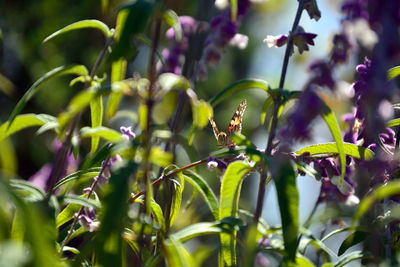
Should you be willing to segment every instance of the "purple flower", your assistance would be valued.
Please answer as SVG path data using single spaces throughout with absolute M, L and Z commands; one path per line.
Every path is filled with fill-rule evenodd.
M 284 35 L 282 34 L 277 36 L 267 35 L 266 39 L 263 40 L 264 44 L 265 42 L 269 48 L 274 47 L 280 47 L 286 44 L 288 40 L 288 39 L 287 35 Z
M 100 223 L 99 221 L 95 221 L 88 217 L 87 215 L 81 214 L 78 218 L 79 222 L 85 230 L 89 231 L 90 232 L 96 231 L 100 227 Z
M 333 79 L 332 72 L 332 66 L 327 62 L 323 60 L 319 60 L 321 61 L 317 61 L 310 65 L 309 69 L 313 74 L 312 79 L 311 77 L 311 82 L 320 86 L 326 86 L 332 90 L 335 86 L 335 80 Z
M 213 170 L 218 167 L 221 171 L 223 171 L 227 168 L 227 164 L 223 161 L 217 158 L 209 156 L 208 158 L 207 167 L 211 170 Z
M 289 144 L 294 142 L 296 140 L 304 141 L 310 139 L 310 125 L 316 116 L 320 113 L 322 106 L 321 100 L 315 92 L 313 85 L 309 85 L 302 94 L 296 105 L 291 113 L 287 116 L 285 124 L 280 131 L 280 135 L 285 142 Z
M 350 21 L 361 18 L 362 19 L 368 20 L 369 16 L 367 9 L 367 1 L 361 0 L 348 0 L 343 3 L 341 9 L 342 12 L 346 13 L 346 17 L 345 19 Z
M 331 56 L 331 60 L 335 63 L 347 62 L 349 52 L 352 47 L 346 35 L 342 33 L 343 34 L 335 34 L 333 41 L 333 47 Z
M 298 27 L 293 35 L 293 44 L 297 47 L 300 54 L 304 53 L 302 52 L 304 51 L 308 51 L 309 49 L 308 45 L 314 45 L 314 41 L 313 40 L 317 35 L 312 33 L 308 33 L 304 31 L 304 29 L 300 26 L 298 26 Z
M 128 141 L 131 139 L 134 139 L 136 136 L 134 132 L 132 131 L 132 127 L 129 127 L 121 126 L 120 129 L 123 138 Z
M 112 157 L 107 161 L 103 161 L 102 164 L 103 170 L 104 168 L 103 173 L 105 177 L 109 177 L 111 174 L 111 170 L 110 170 L 113 165 L 118 162 L 122 162 L 122 159 L 120 155 L 118 154 L 116 154 L 116 155 Z M 101 180 L 101 177 L 100 178 Z

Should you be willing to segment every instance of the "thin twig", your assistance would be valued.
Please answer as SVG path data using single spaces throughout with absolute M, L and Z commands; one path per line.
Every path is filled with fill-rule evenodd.
M 172 171 L 167 174 L 160 177 L 151 183 L 151 184 L 153 187 L 159 184 L 163 181 L 165 181 L 176 174 L 185 170 L 196 166 L 204 163 L 208 161 L 208 159 L 202 159 L 204 160 L 197 161 L 180 168 L 176 169 Z M 141 191 L 137 193 L 130 199 L 129 203 L 134 203 L 136 199 L 143 195 L 144 195 L 145 191 Z
M 281 74 L 279 85 L 279 88 L 283 88 L 285 80 L 289 59 L 293 46 L 293 37 L 292 35 L 298 26 L 304 6 L 305 0 L 300 0 L 297 11 L 296 16 L 293 23 L 285 53 Z M 254 222 L 258 223 L 262 213 L 265 191 L 268 170 L 264 164 L 261 174 L 258 194 L 255 214 L 254 218 Z M 278 118 L 278 112 L 281 104 L 281 100 L 281 98 L 274 99 L 274 110 L 272 119 L 271 128 L 268 138 L 267 145 L 264 153 L 268 156 L 271 156 L 273 145 L 273 141 L 275 137 L 277 128 Z
M 84 207 L 85 206 L 81 206 L 77 213 L 74 215 L 74 219 L 70 229 L 68 232 L 67 236 L 65 237 L 60 246 L 60 252 L 66 244 L 73 233 L 74 231 L 75 226 L 76 226 L 79 219 L 79 216 L 83 213 Z M 95 188 L 97 185 L 99 179 L 101 179 L 102 175 L 110 160 L 109 156 L 104 162 L 102 165 L 102 168 L 99 173 L 94 179 L 92 184 L 90 188 L 86 198 L 89 199 L 93 193 Z

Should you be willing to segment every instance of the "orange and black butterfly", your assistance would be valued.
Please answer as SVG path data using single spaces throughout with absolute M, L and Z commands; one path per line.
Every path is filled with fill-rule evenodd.
M 238 107 L 233 116 L 230 122 L 227 133 L 218 130 L 218 129 L 215 122 L 212 117 L 210 118 L 209 118 L 211 125 L 212 125 L 215 136 L 220 146 L 225 147 L 231 147 L 235 145 L 233 141 L 229 137 L 234 133 L 240 134 L 241 133 L 242 125 L 242 120 L 244 112 L 246 108 L 247 104 L 246 100 L 243 100 Z

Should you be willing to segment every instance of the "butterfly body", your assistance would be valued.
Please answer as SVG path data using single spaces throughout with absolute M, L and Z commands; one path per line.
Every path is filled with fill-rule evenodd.
M 235 143 L 231 140 L 230 136 L 235 133 L 238 134 L 242 133 L 241 132 L 242 126 L 242 120 L 244 112 L 246 108 L 247 104 L 246 100 L 243 100 L 238 107 L 233 116 L 229 124 L 227 132 L 219 131 L 213 118 L 209 119 L 211 124 L 213 128 L 214 134 L 217 140 L 219 145 L 223 147 L 231 147 L 235 146 Z

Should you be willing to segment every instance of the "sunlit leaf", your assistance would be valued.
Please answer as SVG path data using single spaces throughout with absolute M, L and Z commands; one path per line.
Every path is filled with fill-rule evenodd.
M 168 265 L 168 266 L 185 267 L 190 267 L 194 266 L 193 258 L 186 248 L 184 247 L 182 243 L 172 237 L 167 238 L 169 239 L 164 240 L 163 245 L 163 250 L 166 261 Z
M 167 92 L 167 91 L 174 90 L 186 90 L 191 87 L 190 82 L 184 77 L 183 76 L 172 73 L 164 73 L 159 75 L 158 81 L 162 89 L 163 90 Z
M 282 227 L 285 250 L 285 261 L 289 262 L 295 262 L 296 258 L 297 242 L 299 227 L 299 196 L 296 185 L 296 176 L 293 165 L 288 158 L 281 156 L 283 157 L 273 158 L 267 162 L 269 168 L 271 172 L 272 177 L 274 180 L 278 196 L 278 200 L 282 223 Z
M 81 205 L 74 203 L 70 203 L 72 204 L 69 204 L 60 212 L 56 218 L 56 228 L 59 228 L 60 226 L 73 219 L 75 214 L 77 213 L 81 206 Z
M 226 217 L 235 216 L 237 215 L 240 194 L 242 182 L 244 177 L 253 169 L 253 165 L 247 162 L 243 161 L 236 161 L 230 164 L 229 164 L 227 169 L 222 180 L 221 190 L 220 195 L 220 201 L 219 218 L 220 220 Z M 229 266 L 236 265 L 236 242 L 235 238 L 228 234 L 222 233 L 220 234 L 221 248 L 221 256 L 224 262 Z M 234 232 L 234 237 L 236 234 Z
M 400 118 L 395 118 L 397 119 L 390 120 L 388 123 L 387 121 L 386 127 L 392 127 L 400 125 Z
M 297 151 L 296 152 L 297 156 L 307 152 L 310 153 L 310 156 L 316 155 L 329 154 L 338 154 L 338 149 L 336 143 L 323 143 L 325 144 L 320 144 L 308 146 L 301 149 Z M 374 153 L 370 149 L 363 147 L 350 143 L 343 143 L 345 156 L 346 155 L 351 156 L 358 159 L 369 160 L 373 158 L 374 157 Z
M 167 152 L 166 152 L 160 147 L 152 147 L 150 153 L 150 159 L 149 157 L 150 162 L 159 166 L 164 167 L 165 167 L 171 164 L 172 162 L 173 156 L 171 153 Z
M 112 83 L 121 81 L 125 78 L 127 65 L 127 61 L 125 59 L 121 58 L 120 59 L 113 62 L 112 61 L 111 70 L 111 81 Z M 122 92 L 112 92 L 109 97 L 108 100 L 106 108 L 106 118 L 109 119 L 114 116 L 118 108 L 119 104 L 120 101 L 123 95 Z
M 89 177 L 94 177 L 98 175 L 101 169 L 101 167 L 95 167 L 93 168 L 88 169 L 84 170 L 81 170 L 71 174 L 61 179 L 57 182 L 53 188 L 56 189 L 70 182 L 77 181 L 77 180 L 82 178 L 83 179 Z
M 58 67 L 48 72 L 34 83 L 19 101 L 12 112 L 9 118 L 10 125 L 7 127 L 11 126 L 15 118 L 22 110 L 26 104 L 37 92 L 41 85 L 42 85 L 46 82 L 52 78 L 63 75 L 71 74 L 80 75 L 87 75 L 88 71 L 86 67 L 82 65 L 68 65 L 64 66 Z
M 186 227 L 170 235 L 175 239 L 180 241 L 181 242 L 185 242 L 195 237 L 212 234 L 218 234 L 224 232 L 223 228 L 219 227 L 215 222 L 202 222 L 194 224 L 193 224 Z
M 94 128 L 87 127 L 84 127 L 80 130 L 80 134 L 82 138 L 91 137 L 99 137 L 107 141 L 112 142 L 118 142 L 123 141 L 125 140 L 120 133 L 115 130 L 102 126 Z
M 16 191 L 26 199 L 30 201 L 36 201 L 41 200 L 45 198 L 45 194 L 41 189 L 29 182 L 25 180 L 19 179 L 10 179 L 10 184 L 15 191 Z
M 394 195 L 400 194 L 400 181 L 396 180 L 394 180 L 380 186 L 376 188 L 369 194 L 362 199 L 353 217 L 351 225 L 354 227 L 357 225 L 360 219 L 371 207 L 374 203 L 383 199 L 388 198 Z
M 184 179 L 189 182 L 192 186 L 194 186 L 197 191 L 199 191 L 213 215 L 216 220 L 219 219 L 219 206 L 218 201 L 214 193 L 211 188 L 207 183 L 201 176 L 196 173 L 192 171 L 184 171 L 183 174 Z
M 336 144 L 340 162 L 341 172 L 341 177 L 339 185 L 343 185 L 342 184 L 344 177 L 346 165 L 345 149 L 339 125 L 337 120 L 336 117 L 332 111 L 321 99 L 320 101 L 323 106 L 321 111 L 321 115 L 325 121 L 329 129 Z
M 231 8 L 231 20 L 235 22 L 237 18 L 238 6 L 238 0 L 230 0 Z
M 192 104 L 193 125 L 197 126 L 198 128 L 202 128 L 208 125 L 209 121 L 209 118 L 213 116 L 213 110 L 209 103 L 203 100 L 201 100 L 197 102 Z
M 174 189 L 172 197 L 171 205 L 171 209 L 169 217 L 169 226 L 170 228 L 173 224 L 179 211 L 181 205 L 182 199 L 183 185 L 176 181 L 173 182 L 174 186 Z
M 227 97 L 240 91 L 246 90 L 249 89 L 257 88 L 267 92 L 269 95 L 271 90 L 271 89 L 269 85 L 266 81 L 258 79 L 244 79 L 233 83 L 227 87 L 217 93 L 213 98 L 209 100 L 209 102 L 212 106 L 216 105 Z
M 99 208 L 100 206 L 100 202 L 93 199 L 88 199 L 84 196 L 86 195 L 81 196 L 73 195 L 68 195 L 63 197 L 64 202 L 68 203 L 72 203 L 87 207 L 94 208 Z
M 92 100 L 90 103 L 91 117 L 91 124 L 92 128 L 102 127 L 103 109 L 103 99 L 101 95 Z M 98 135 L 93 135 L 91 141 L 91 151 L 90 151 L 92 154 L 97 150 L 100 138 Z
M 175 33 L 175 40 L 177 41 L 181 41 L 182 37 L 182 30 L 178 15 L 172 10 L 170 8 L 162 13 L 162 19 L 171 27 L 172 27 Z
M 397 67 L 394 67 L 388 70 L 387 77 L 389 81 L 394 79 L 398 76 L 400 75 L 400 66 L 395 66 Z
M 0 143 L 0 169 L 4 172 L 6 172 L 12 175 L 16 174 L 17 172 L 17 167 L 18 163 L 17 156 L 15 152 L 14 148 L 11 142 L 11 140 L 7 139 L 3 139 Z M 1 125 L 0 127 L 0 133 L 1 131 Z
M 110 31 L 107 25 L 100 21 L 92 19 L 93 20 L 84 20 L 76 22 L 65 27 L 55 32 L 49 36 L 44 39 L 43 42 L 47 42 L 48 41 L 56 36 L 60 35 L 73 30 L 87 28 L 94 28 L 98 29 L 103 32 L 103 33 L 106 38 L 110 36 Z

